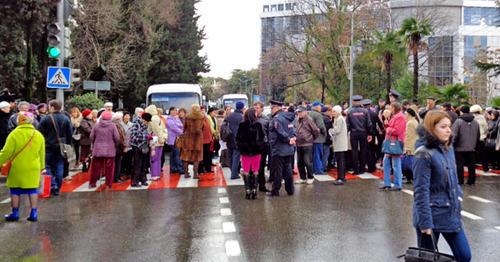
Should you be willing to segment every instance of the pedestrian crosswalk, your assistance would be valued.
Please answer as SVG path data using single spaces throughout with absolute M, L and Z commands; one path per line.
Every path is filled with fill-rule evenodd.
M 119 183 L 114 183 L 111 189 L 106 189 L 104 185 L 104 179 L 100 180 L 95 188 L 89 188 L 90 173 L 79 172 L 74 174 L 69 181 L 64 181 L 61 190 L 62 193 L 85 192 L 98 192 L 106 190 L 111 191 L 144 190 L 152 190 L 174 188 L 193 188 L 216 187 L 241 186 L 244 184 L 242 179 L 231 179 L 231 170 L 227 167 L 223 168 L 218 164 L 214 167 L 214 172 L 201 174 L 199 179 L 186 178 L 182 175 L 176 174 L 168 174 L 169 166 L 165 167 L 163 174 L 159 180 L 150 182 L 148 186 L 132 187 L 130 180 Z M 358 175 L 346 174 L 346 180 L 360 180 L 383 179 L 383 171 L 379 169 L 372 173 L 366 173 Z M 324 175 L 315 175 L 316 182 L 333 182 L 337 177 L 337 170 L 333 169 Z M 478 169 L 477 176 L 500 176 L 500 171 L 491 171 L 486 174 Z M 293 179 L 299 179 L 296 171 Z M 190 172 L 192 175 L 192 167 L 190 167 Z

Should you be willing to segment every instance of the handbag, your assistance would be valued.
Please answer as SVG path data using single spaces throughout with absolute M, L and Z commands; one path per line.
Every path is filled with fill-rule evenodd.
M 382 152 L 386 154 L 393 155 L 402 155 L 404 152 L 404 144 L 396 138 L 395 140 L 391 140 L 391 134 L 389 134 L 389 138 L 384 140 L 382 147 Z
M 58 131 L 53 115 L 50 115 L 51 120 L 56 132 L 56 136 L 58 144 L 60 148 L 61 156 L 66 159 L 70 162 L 74 160 L 76 160 L 76 155 L 73 146 L 69 144 L 61 143 L 60 137 Z
M 34 137 L 35 133 L 35 131 L 34 130 L 30 138 L 26 144 L 10 159 L 5 162 L 1 167 L 1 174 L 4 176 L 8 176 L 12 167 L 12 163 L 19 154 L 31 143 Z
M 448 254 L 440 253 L 437 246 L 434 234 L 431 234 L 434 250 L 424 249 L 426 248 L 413 247 L 409 247 L 406 251 L 406 253 L 397 257 L 398 259 L 403 258 L 407 262 L 425 262 L 429 261 L 436 262 L 452 262 L 456 261 L 453 256 Z M 421 246 L 421 241 L 422 237 L 420 237 L 419 246 Z
M 72 138 L 77 141 L 79 141 L 81 139 L 81 135 L 76 128 L 72 136 Z

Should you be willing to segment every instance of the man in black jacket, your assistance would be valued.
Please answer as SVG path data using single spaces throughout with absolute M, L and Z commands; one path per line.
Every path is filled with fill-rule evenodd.
M 2 149 L 10 132 L 9 128 L 8 127 L 9 120 L 11 116 L 12 113 L 10 112 L 11 108 L 9 103 L 5 101 L 1 101 L 3 102 L 0 102 L 0 150 Z
M 236 104 L 236 108 L 234 112 L 230 114 L 226 121 L 228 121 L 230 130 L 231 130 L 232 136 L 227 144 L 229 157 L 231 160 L 231 179 L 239 179 L 240 159 L 240 152 L 237 146 L 236 141 L 236 135 L 238 131 L 239 125 L 243 120 L 243 112 L 244 104 L 239 101 Z
M 384 126 L 382 122 L 375 111 L 372 107 L 372 101 L 369 99 L 365 99 L 361 102 L 369 114 L 370 120 L 372 123 L 372 127 L 368 133 L 374 137 L 384 132 Z M 367 164 L 368 168 L 368 172 L 372 173 L 376 171 L 376 165 L 378 154 L 378 146 L 374 138 L 368 143 Z M 377 142 L 382 143 L 382 140 Z
M 350 139 L 352 150 L 352 157 L 354 173 L 356 175 L 362 174 L 365 172 L 365 168 L 367 156 L 368 146 L 367 142 L 371 142 L 372 137 L 369 133 L 372 128 L 372 125 L 369 114 L 367 110 L 361 107 L 361 101 L 364 97 L 357 95 L 353 97 L 353 107 L 349 110 L 347 118 L 347 122 L 348 130 L 350 133 Z
M 49 101 L 49 111 L 50 113 L 47 117 L 43 118 L 38 128 L 45 138 L 46 148 L 46 172 L 52 177 L 51 190 L 51 194 L 56 196 L 59 195 L 62 183 L 64 170 L 64 159 L 61 153 L 60 144 L 71 144 L 72 134 L 72 126 L 69 118 L 61 112 L 62 105 L 60 101 L 54 100 Z

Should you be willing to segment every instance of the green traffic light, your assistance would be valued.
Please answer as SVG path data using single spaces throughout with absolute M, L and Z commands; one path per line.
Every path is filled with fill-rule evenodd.
M 59 49 L 60 48 L 54 47 L 49 47 L 47 50 L 47 52 L 50 58 L 58 58 L 61 53 Z

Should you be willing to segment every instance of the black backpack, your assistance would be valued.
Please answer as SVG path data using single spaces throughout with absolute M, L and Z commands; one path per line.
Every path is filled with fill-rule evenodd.
M 220 129 L 220 136 L 221 140 L 227 143 L 230 142 L 233 136 L 232 130 L 230 129 L 229 122 L 226 120 L 224 120 L 222 125 Z

